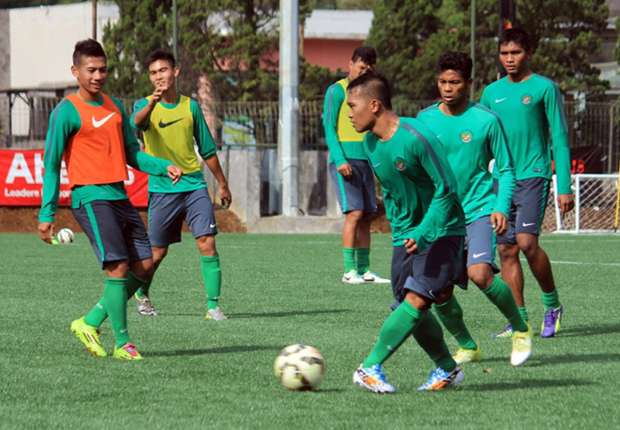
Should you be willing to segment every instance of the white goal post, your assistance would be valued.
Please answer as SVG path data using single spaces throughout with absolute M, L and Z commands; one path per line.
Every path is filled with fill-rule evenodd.
M 557 201 L 557 183 L 555 175 L 553 177 L 552 188 L 547 205 L 547 211 L 543 225 L 544 230 L 560 233 L 608 233 L 616 231 L 615 221 L 618 196 L 618 174 L 574 174 L 572 178 L 572 186 L 575 196 L 575 209 L 563 217 L 561 216 Z

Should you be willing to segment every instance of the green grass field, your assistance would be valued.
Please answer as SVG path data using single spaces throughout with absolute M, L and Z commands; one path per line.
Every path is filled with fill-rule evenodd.
M 231 318 L 221 324 L 203 320 L 204 295 L 193 241 L 186 235 L 184 243 L 174 246 L 157 275 L 151 295 L 161 314 L 154 318 L 138 317 L 133 301 L 129 305 L 129 331 L 146 359 L 138 364 L 90 357 L 69 331 L 69 323 L 93 305 L 102 292 L 102 277 L 84 234 L 72 246 L 45 246 L 32 234 L 0 234 L 0 428 L 298 428 L 452 428 L 457 429 L 620 428 L 620 330 L 620 236 L 544 236 L 543 243 L 555 264 L 555 275 L 566 310 L 562 333 L 556 339 L 535 339 L 533 357 L 522 369 L 509 366 L 510 340 L 491 340 L 491 334 L 505 324 L 500 315 L 475 287 L 457 293 L 471 331 L 482 347 L 484 362 L 465 366 L 465 380 L 461 389 L 437 393 L 419 393 L 414 390 L 426 378 L 433 365 L 413 341 L 407 341 L 386 365 L 388 375 L 399 391 L 393 396 L 377 396 L 352 386 L 351 374 L 372 346 L 391 301 L 390 287 L 342 285 L 339 239 L 336 235 L 218 235 L 224 280 L 222 307 Z M 327 375 L 318 392 L 289 392 L 281 387 L 272 374 L 272 362 L 282 346 L 302 342 L 319 347 L 327 362 Z M 389 236 L 373 236 L 372 268 L 387 276 L 391 252 Z M 531 321 L 537 332 L 543 315 L 539 292 L 530 273 L 526 270 L 526 291 Z M 106 322 L 102 336 L 107 348 L 112 346 L 111 329 Z M 451 349 L 456 344 L 447 336 Z

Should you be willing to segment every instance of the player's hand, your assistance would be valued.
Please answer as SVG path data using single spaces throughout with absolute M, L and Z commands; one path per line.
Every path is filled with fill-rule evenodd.
M 167 167 L 167 172 L 168 178 L 169 176 L 172 181 L 175 185 L 180 179 L 183 174 L 183 173 L 182 169 L 174 165 L 171 165 Z
M 226 209 L 229 207 L 232 201 L 232 196 L 229 188 L 227 184 L 220 184 L 219 187 L 218 193 L 220 197 L 222 207 Z
M 559 194 L 557 198 L 558 205 L 561 213 L 561 215 L 564 215 L 568 212 L 574 208 L 574 195 L 572 194 Z
M 353 172 L 351 165 L 349 163 L 345 163 L 337 167 L 337 170 L 343 177 L 348 178 L 352 176 Z
M 41 240 L 49 244 L 52 244 L 52 240 L 54 232 L 54 224 L 49 222 L 43 222 L 38 224 L 38 233 Z
M 506 232 L 507 226 L 507 221 L 506 217 L 503 213 L 499 212 L 495 212 L 490 215 L 490 220 L 492 227 L 496 234 L 501 235 Z
M 417 244 L 415 240 L 413 239 L 405 239 L 404 244 L 406 252 L 409 254 L 415 253 L 417 250 Z

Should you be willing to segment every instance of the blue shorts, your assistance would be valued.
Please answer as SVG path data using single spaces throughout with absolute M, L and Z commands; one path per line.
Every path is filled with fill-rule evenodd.
M 403 246 L 393 248 L 391 271 L 391 281 L 394 297 L 398 303 L 404 300 L 407 290 L 412 291 L 431 300 L 435 301 L 438 294 L 446 288 L 460 282 L 464 271 L 463 262 L 463 252 L 464 238 L 460 236 L 448 236 L 437 240 L 422 252 L 418 253 L 408 254 Z
M 520 233 L 526 233 L 538 236 L 540 233 L 547 203 L 549 192 L 549 179 L 539 177 L 516 181 L 508 223 L 508 230 L 502 235 L 498 235 L 497 240 L 497 244 L 516 244 L 516 235 Z
M 330 163 L 329 168 L 332 178 L 337 190 L 337 196 L 342 212 L 346 214 L 351 211 L 360 210 L 367 213 L 373 213 L 377 211 L 375 184 L 374 175 L 368 161 L 352 159 L 347 161 L 351 166 L 353 173 L 351 177 L 347 178 L 343 177 L 338 171 L 334 163 Z
M 144 224 L 137 211 L 128 200 L 117 200 L 113 201 L 97 200 L 72 209 L 73 215 L 89 239 L 97 258 L 102 266 L 106 263 L 110 262 L 127 260 L 131 262 L 152 258 L 151 245 Z
M 474 221 L 466 226 L 466 233 L 465 246 L 467 258 L 466 263 L 467 268 L 477 264 L 485 263 L 490 265 L 495 273 L 500 272 L 495 263 L 495 235 L 490 220 L 490 216 L 485 216 Z
M 172 243 L 180 242 L 183 221 L 185 220 L 195 238 L 217 234 L 216 220 L 212 203 L 206 188 L 202 188 L 194 191 L 175 193 L 149 193 L 149 214 L 149 236 L 154 247 L 166 247 Z

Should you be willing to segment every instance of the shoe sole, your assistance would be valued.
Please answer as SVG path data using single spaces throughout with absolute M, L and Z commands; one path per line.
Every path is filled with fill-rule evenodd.
M 381 390 L 377 389 L 372 386 L 365 383 L 358 377 L 356 372 L 353 378 L 353 383 L 361 388 L 362 388 L 368 391 L 378 394 L 392 394 L 396 391 Z

